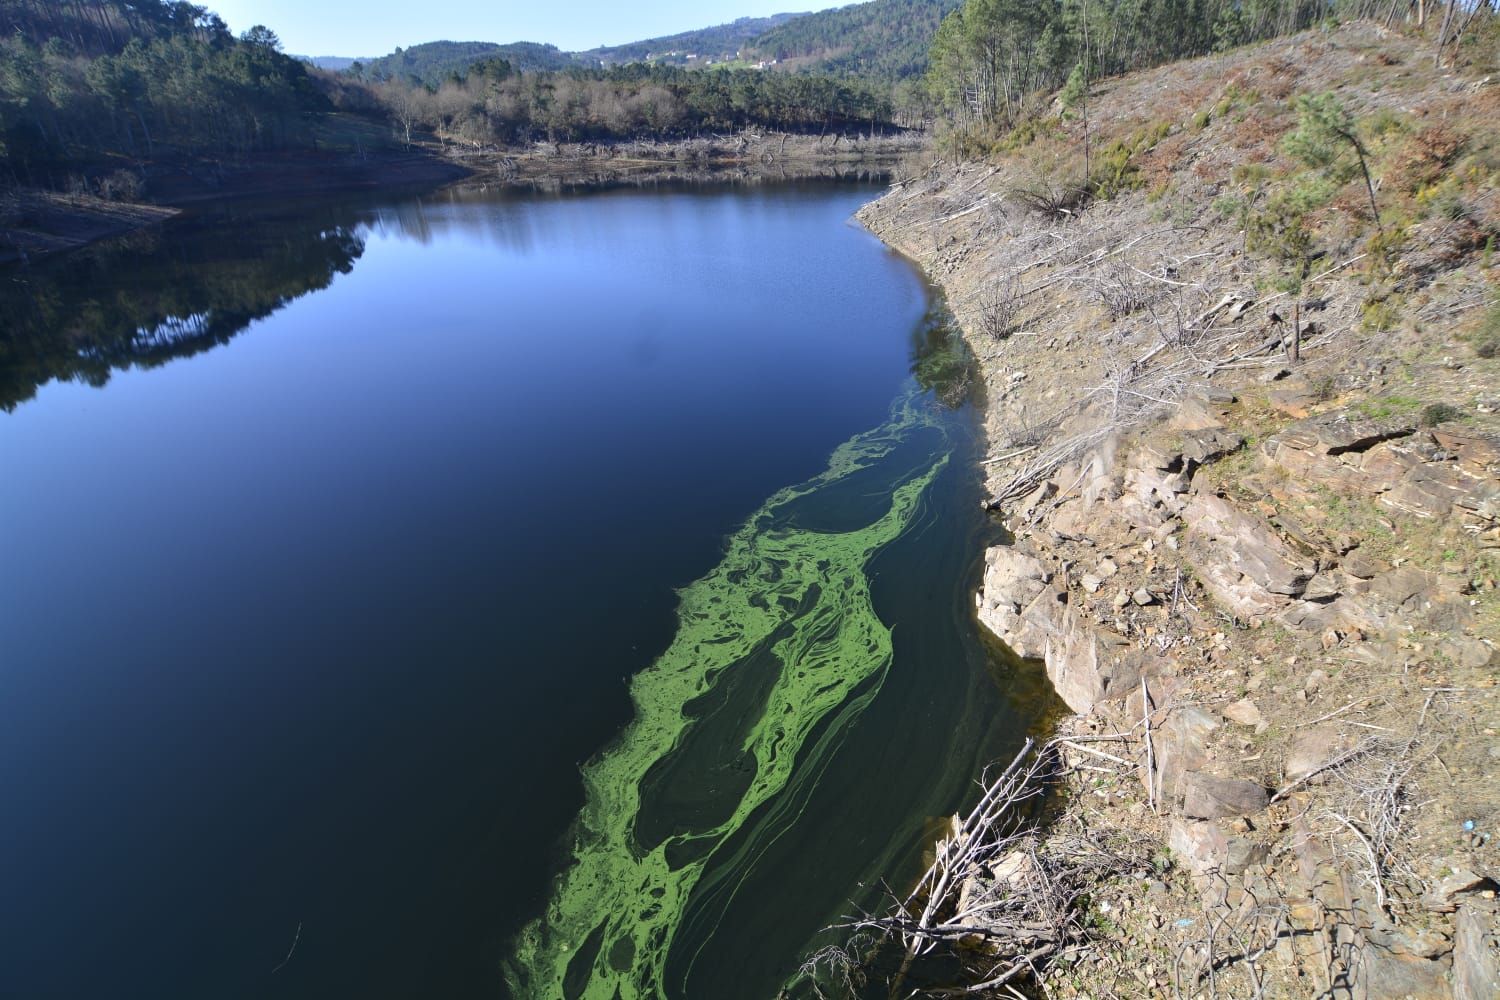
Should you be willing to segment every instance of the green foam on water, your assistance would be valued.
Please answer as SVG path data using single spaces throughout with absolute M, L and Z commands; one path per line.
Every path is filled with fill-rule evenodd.
M 870 489 L 870 471 L 918 435 L 940 427 L 931 408 L 914 389 L 896 400 L 889 422 L 840 446 L 821 475 L 775 494 L 730 538 L 721 564 L 681 592 L 675 638 L 659 659 L 630 682 L 636 716 L 616 741 L 583 768 L 586 803 L 573 831 L 574 860 L 555 883 L 547 912 L 519 935 L 504 975 L 517 998 L 627 1000 L 669 996 L 664 977 L 668 953 L 695 888 L 731 893 L 754 852 L 715 852 L 748 822 L 778 823 L 775 799 L 793 780 L 794 767 L 815 771 L 878 691 L 892 656 L 891 634 L 874 612 L 866 568 L 872 557 L 911 525 L 925 489 L 947 462 L 946 447 L 931 447 L 922 462 L 892 462 L 888 507 L 861 526 L 834 532 L 798 527 L 798 503 L 835 500 L 840 486 Z M 660 815 L 649 814 L 657 790 L 650 777 L 677 762 L 696 727 L 711 724 L 729 725 L 734 745 L 716 745 L 713 738 L 693 742 L 692 753 L 715 755 L 683 770 L 703 787 L 669 789 L 674 808 Z M 756 681 L 732 686 L 737 671 L 771 671 Z

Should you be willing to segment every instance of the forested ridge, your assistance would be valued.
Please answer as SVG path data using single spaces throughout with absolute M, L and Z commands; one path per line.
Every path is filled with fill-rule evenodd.
M 757 36 L 746 49 L 758 59 L 785 61 L 814 72 L 861 77 L 888 82 L 919 76 L 927 69 L 930 45 L 942 19 L 962 4 L 962 0 L 874 0 L 796 18 Z
M 762 63 L 777 64 L 775 70 L 863 78 L 884 83 L 919 76 L 926 70 L 929 46 L 943 16 L 958 7 L 963 0 L 870 0 L 814 13 L 786 13 L 757 18 L 740 18 L 730 23 L 617 45 L 572 52 L 530 42 L 510 43 L 436 41 L 410 46 L 379 58 L 364 60 L 347 72 L 362 79 L 381 82 L 396 80 L 436 86 L 451 75 L 465 76 L 474 63 L 487 58 L 504 58 L 518 71 L 589 69 L 645 62 L 691 68 L 744 68 Z
M 1386 21 L 1420 11 L 1415 0 L 1172 0 L 965 0 L 961 8 L 945 18 L 934 40 L 927 80 L 929 92 L 961 137 L 995 137 L 1036 113 L 1035 101 L 1065 87 L 1064 104 L 1075 104 L 1083 96 L 1087 81 L 1159 65 L 1347 19 L 1374 18 Z M 1490 0 L 1468 0 L 1447 5 L 1448 19 L 1489 6 Z M 1443 18 L 1443 4 L 1430 3 L 1433 19 Z
M 608 140 L 643 137 L 668 139 L 754 127 L 817 133 L 887 124 L 892 116 L 891 102 L 883 88 L 825 76 L 778 74 L 749 70 L 688 70 L 666 65 L 637 63 L 606 69 L 575 69 L 557 73 L 517 74 L 502 60 L 481 63 L 465 77 L 455 77 L 436 89 L 389 83 L 379 91 L 405 132 L 426 128 L 469 145 Z
M 217 14 L 184 0 L 0 0 L 0 181 L 56 187 L 81 172 L 96 177 L 113 170 L 128 182 L 132 164 L 180 157 L 337 148 L 367 153 L 373 128 L 408 149 L 431 137 L 478 149 L 546 142 L 672 139 L 753 128 L 821 134 L 937 121 L 958 147 L 997 142 L 1012 129 L 1033 121 L 1061 87 L 1065 109 L 1083 99 L 1089 81 L 1304 29 L 1337 18 L 1395 15 L 1389 0 L 877 0 L 813 14 L 754 19 L 585 54 L 565 53 L 550 45 L 445 42 L 414 46 L 336 75 L 284 55 L 274 31 L 258 25 L 236 38 Z M 601 59 L 664 55 L 655 48 L 682 43 L 727 46 L 754 32 L 739 55 L 780 61 L 774 69 L 749 69 L 740 64 L 693 68 L 639 61 L 600 67 Z M 1448 17 L 1488 7 L 1490 0 L 1466 0 L 1449 5 Z
M 153 0 L 0 0 L 0 155 L 11 180 L 39 182 L 60 165 L 157 156 L 174 152 L 242 153 L 308 142 L 300 126 L 302 113 L 330 108 L 329 94 L 313 82 L 305 65 L 282 54 L 275 33 L 257 26 L 236 39 L 218 16 L 195 4 Z
M 355 63 L 346 71 L 346 75 L 365 82 L 384 83 L 392 81 L 434 87 L 455 76 L 465 76 L 476 63 L 492 59 L 504 59 L 515 71 L 532 72 L 561 70 L 577 65 L 576 58 L 553 45 L 530 42 L 509 43 L 436 41 L 397 49 L 389 55 Z
M 551 46 L 536 44 L 441 43 L 412 47 L 344 74 L 327 73 L 284 54 L 273 30 L 257 26 L 235 37 L 218 14 L 181 0 L 0 0 L 0 180 L 11 184 L 105 188 L 98 178 L 114 176 L 106 194 L 126 198 L 138 193 L 133 166 L 187 156 L 330 150 L 329 133 L 351 130 L 328 116 L 336 110 L 388 123 L 396 142 L 410 149 L 428 133 L 473 146 L 571 140 L 666 139 L 753 127 L 817 133 L 887 125 L 892 117 L 889 92 L 856 79 L 767 73 L 733 68 L 693 69 L 637 62 L 606 68 L 566 65 L 571 57 Z

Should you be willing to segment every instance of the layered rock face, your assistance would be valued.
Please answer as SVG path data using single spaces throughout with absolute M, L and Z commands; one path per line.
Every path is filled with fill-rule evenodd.
M 1202 431 L 1221 442 L 1239 440 L 1234 407 L 1197 398 L 1185 406 L 1198 433 L 1182 436 L 1170 421 L 1121 449 L 1115 494 L 1066 497 L 1058 485 L 1072 470 L 1036 490 L 1047 510 L 1017 542 L 990 548 L 976 606 L 979 620 L 1022 657 L 1041 659 L 1058 693 L 1089 730 L 1151 735 L 1151 757 L 1138 760 L 1136 777 L 1159 812 L 1161 834 L 1207 909 L 1227 913 L 1272 899 L 1285 908 L 1287 940 L 1278 970 L 1284 976 L 1326 964 L 1324 949 L 1296 945 L 1315 938 L 1349 959 L 1317 987 L 1365 997 L 1497 996 L 1494 890 L 1500 872 L 1486 842 L 1469 843 L 1460 814 L 1408 836 L 1436 840 L 1434 848 L 1386 845 L 1416 879 L 1379 873 L 1379 886 L 1349 844 L 1365 845 L 1370 816 L 1360 821 L 1336 811 L 1374 756 L 1386 767 L 1408 769 L 1413 785 L 1435 735 L 1396 711 L 1369 722 L 1372 702 L 1406 702 L 1420 714 L 1452 679 L 1445 673 L 1411 685 L 1392 680 L 1391 672 L 1407 676 L 1425 636 L 1431 657 L 1471 683 L 1485 684 L 1494 647 L 1484 615 L 1495 582 L 1475 579 L 1467 565 L 1419 569 L 1360 533 L 1358 517 L 1449 520 L 1483 547 L 1499 546 L 1500 438 L 1466 425 L 1419 426 L 1412 420 L 1373 421 L 1339 408 L 1288 423 L 1253 448 L 1203 450 Z M 1240 492 L 1215 464 L 1227 459 L 1235 475 L 1267 483 L 1265 494 Z M 1293 652 L 1268 687 L 1269 650 Z M 1203 413 L 1218 405 L 1223 422 L 1203 428 Z M 1486 873 L 1443 882 L 1440 874 L 1456 869 Z M 1357 824 L 1340 844 L 1332 837 L 1341 823 Z M 1417 891 L 1430 878 L 1446 889 Z

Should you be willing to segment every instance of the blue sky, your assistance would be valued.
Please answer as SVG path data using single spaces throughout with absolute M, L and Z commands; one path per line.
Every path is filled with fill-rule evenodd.
M 618 44 L 732 21 L 738 17 L 827 8 L 850 0 L 585 0 L 293 0 L 195 0 L 220 14 L 236 34 L 255 24 L 263 24 L 278 33 L 287 52 L 303 55 L 376 56 L 413 44 L 440 39 L 504 42 L 524 40 L 553 43 L 566 50 L 581 50 L 604 44 Z

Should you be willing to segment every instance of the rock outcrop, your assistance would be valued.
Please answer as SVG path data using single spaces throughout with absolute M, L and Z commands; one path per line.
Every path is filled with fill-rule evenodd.
M 1245 996 L 1497 997 L 1497 889 L 1500 885 L 1500 712 L 1494 667 L 1500 609 L 1500 361 L 1478 354 L 1453 319 L 1490 293 L 1474 257 L 1413 247 L 1391 266 L 1410 310 L 1398 327 L 1371 335 L 1372 279 L 1343 264 L 1366 247 L 1343 246 L 1304 293 L 1301 359 L 1281 354 L 1288 303 L 1238 230 L 1207 210 L 1240 160 L 1222 157 L 1206 133 L 1183 132 L 1155 176 L 1176 207 L 1164 210 L 1142 192 L 1050 219 L 1013 208 L 1025 171 L 982 163 L 913 175 L 861 215 L 875 232 L 920 263 L 944 287 L 980 363 L 988 392 L 989 487 L 1014 542 L 988 549 L 977 619 L 1021 657 L 1037 660 L 1074 716 L 1063 733 L 1116 742 L 1082 756 L 1072 804 L 1103 837 L 1153 837 L 1172 861 L 1171 893 L 1121 886 L 1121 905 L 1110 910 L 1118 956 L 1139 972 L 1135 995 L 1195 994 L 1148 968 L 1153 956 L 1174 955 L 1179 973 L 1202 953 L 1256 969 Z M 1288 43 L 1286 61 L 1321 79 L 1327 54 L 1396 45 L 1359 27 L 1323 43 Z M 1106 122 L 1136 113 L 1115 94 L 1094 111 Z M 1260 120 L 1265 156 L 1274 157 L 1276 131 Z M 1283 79 L 1270 60 L 1245 79 Z M 1074 976 L 1056 995 L 1087 995 Z M 1384 94 L 1364 98 L 1366 110 L 1390 104 Z

